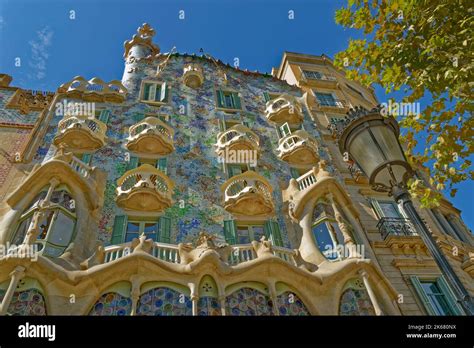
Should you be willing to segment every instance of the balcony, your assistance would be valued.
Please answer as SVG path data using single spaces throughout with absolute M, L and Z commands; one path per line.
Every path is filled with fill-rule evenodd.
M 303 130 L 299 130 L 279 140 L 278 153 L 279 158 L 291 164 L 305 166 L 314 165 L 319 161 L 318 144 L 316 140 Z
M 160 155 L 162 156 L 167 155 L 174 151 L 173 136 L 174 138 L 174 130 L 158 118 L 154 117 L 147 117 L 147 118 L 130 127 L 128 140 L 125 147 L 130 151 L 136 153 L 148 155 Z
M 218 134 L 216 146 L 216 153 L 220 154 L 227 149 L 237 151 L 241 150 L 248 151 L 259 151 L 259 137 L 247 127 L 241 124 L 238 124 L 233 126 L 225 131 Z
M 279 124 L 287 122 L 290 124 L 300 124 L 303 120 L 303 113 L 302 108 L 299 104 L 295 97 L 287 95 L 283 95 L 267 102 L 266 106 L 265 115 L 268 121 L 274 123 Z
M 106 82 L 97 77 L 87 80 L 81 76 L 76 76 L 70 81 L 62 85 L 58 88 L 58 92 L 63 94 L 65 98 L 76 99 L 81 99 L 85 101 L 98 102 L 103 102 L 122 103 L 126 99 L 128 92 L 126 88 L 122 85 L 121 81 L 117 80 Z
M 168 208 L 172 205 L 172 196 L 174 184 L 163 172 L 148 164 L 144 164 L 137 168 L 127 171 L 117 182 L 117 197 L 116 199 L 117 205 L 126 210 L 158 213 Z
M 386 240 L 390 236 L 398 236 L 402 237 L 413 236 L 417 236 L 416 230 L 409 219 L 401 218 L 392 218 L 384 217 L 379 220 L 377 227 L 381 234 L 383 239 Z
M 106 135 L 107 126 L 102 122 L 89 116 L 75 116 L 66 116 L 58 123 L 58 130 L 53 142 L 57 146 L 62 143 L 65 148 L 80 152 L 94 151 L 105 145 L 106 141 Z
M 274 211 L 274 206 L 272 196 L 272 188 L 267 179 L 253 171 L 247 171 L 247 172 L 234 176 L 229 179 L 222 185 L 221 190 L 224 194 L 224 209 L 229 212 L 238 216 L 264 217 L 273 215 Z
M 183 72 L 183 80 L 185 85 L 191 88 L 198 88 L 203 84 L 204 80 L 203 72 L 201 67 L 199 65 L 195 64 L 188 64 L 184 67 Z
M 149 254 L 155 258 L 170 263 L 179 264 L 184 262 L 180 255 L 179 248 L 177 245 L 157 242 L 154 242 L 149 251 Z M 231 266 L 235 266 L 242 263 L 258 259 L 258 256 L 252 244 L 245 244 L 241 245 L 231 245 L 232 250 L 226 263 Z M 104 258 L 102 262 L 104 264 L 115 261 L 132 254 L 133 252 L 132 242 L 116 245 L 112 245 L 105 247 Z M 272 246 L 271 253 L 275 256 L 292 265 L 297 266 L 294 250 L 282 247 Z

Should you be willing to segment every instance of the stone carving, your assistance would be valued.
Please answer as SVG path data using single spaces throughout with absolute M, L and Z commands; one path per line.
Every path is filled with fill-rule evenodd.
M 132 39 L 124 42 L 124 47 L 125 51 L 124 54 L 124 58 L 127 58 L 131 48 L 136 45 L 141 45 L 146 47 L 150 49 L 152 55 L 156 55 L 156 54 L 160 53 L 160 49 L 157 45 L 152 42 L 152 38 L 153 38 L 156 32 L 148 23 L 144 23 L 142 26 L 137 29 L 137 34 L 133 35 Z
M 91 256 L 80 264 L 82 270 L 88 269 L 96 265 L 103 264 L 105 259 L 105 251 L 104 247 L 102 243 L 98 241 L 96 246 L 95 251 Z
M 216 237 L 205 232 L 200 232 L 200 233 L 196 242 L 196 247 L 193 247 L 192 243 L 182 243 L 178 244 L 178 248 L 181 264 L 188 264 L 198 259 L 205 253 L 209 251 L 216 253 L 222 262 L 227 262 L 231 252 L 232 252 L 232 247 L 226 243 L 216 244 L 214 241 Z
M 51 102 L 55 93 L 18 89 L 7 104 L 6 107 L 9 108 L 18 109 L 21 114 L 27 114 L 32 111 L 41 111 L 45 109 Z
M 252 241 L 251 243 L 254 250 L 257 255 L 257 257 L 261 257 L 265 255 L 271 255 L 273 256 L 272 242 L 268 240 L 267 240 L 265 236 L 261 236 L 263 237 L 258 241 Z
M 297 249 L 294 250 L 294 255 L 293 257 L 297 266 L 310 272 L 314 272 L 318 270 L 318 266 L 312 263 L 305 261 L 302 257 L 299 250 Z
M 143 233 L 142 233 L 139 238 L 134 238 L 131 243 L 132 252 L 135 253 L 137 252 L 142 253 L 150 253 L 153 247 L 154 242 L 153 239 L 147 239 L 145 234 Z

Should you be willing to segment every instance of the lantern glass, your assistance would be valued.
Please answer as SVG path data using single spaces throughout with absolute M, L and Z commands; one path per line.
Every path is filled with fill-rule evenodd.
M 375 143 L 369 132 L 368 127 L 356 135 L 351 141 L 348 149 L 351 156 L 356 162 L 365 174 L 369 177 L 378 166 L 385 161 L 384 157 Z

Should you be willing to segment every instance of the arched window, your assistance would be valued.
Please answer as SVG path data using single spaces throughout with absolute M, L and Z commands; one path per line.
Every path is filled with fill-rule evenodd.
M 279 315 L 284 316 L 306 316 L 311 314 L 302 301 L 289 287 L 282 283 L 277 283 L 276 285 L 277 295 L 277 299 L 276 299 Z
M 111 287 L 107 289 L 105 293 L 97 300 L 90 310 L 89 315 L 94 316 L 123 316 L 130 315 L 132 307 L 132 301 L 130 297 L 130 283 L 126 282 L 120 282 L 115 284 Z
M 350 315 L 354 316 L 365 315 L 375 315 L 375 311 L 366 289 L 365 289 L 363 281 L 357 278 L 349 280 L 345 285 L 340 299 L 339 315 Z
M 158 316 L 192 316 L 192 302 L 189 295 L 189 289 L 182 289 L 176 285 L 163 286 L 166 284 L 157 287 L 158 283 L 153 285 L 149 285 L 144 289 L 151 288 L 144 291 L 138 300 L 137 311 L 137 315 Z
M 16 290 L 14 293 L 7 310 L 8 315 L 23 316 L 42 316 L 47 315 L 45 299 L 44 298 L 42 288 L 37 280 L 29 278 L 25 278 L 20 280 Z M 3 301 L 4 296 L 10 282 L 8 281 L 0 285 L 0 302 Z
M 206 274 L 201 281 L 199 288 L 198 313 L 198 315 L 203 316 L 217 316 L 221 315 L 221 311 L 220 304 L 217 297 L 218 297 L 217 286 L 213 278 Z
M 40 252 L 45 256 L 56 257 L 61 256 L 72 240 L 75 231 L 76 219 L 75 201 L 66 186 L 62 185 L 56 188 L 52 194 L 47 209 L 43 211 L 44 215 L 43 219 L 39 223 L 39 231 L 36 244 Z M 21 245 L 24 241 L 25 237 L 33 218 L 34 214 L 38 214 L 39 204 L 45 199 L 48 189 L 47 185 L 33 200 L 30 205 L 21 216 L 19 220 L 18 226 L 11 240 L 12 245 Z
M 226 299 L 226 315 L 235 316 L 256 316 L 265 315 L 269 316 L 273 315 L 273 304 L 271 299 L 268 295 L 266 289 L 262 289 L 258 290 L 250 287 L 243 287 L 231 293 Z
M 333 210 L 331 206 L 324 202 L 319 202 L 314 209 L 313 218 L 313 224 L 312 231 L 317 245 L 322 254 L 329 260 L 339 260 L 342 256 L 341 250 L 344 244 L 344 238 L 335 219 Z

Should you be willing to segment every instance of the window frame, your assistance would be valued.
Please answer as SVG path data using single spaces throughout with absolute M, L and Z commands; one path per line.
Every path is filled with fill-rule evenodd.
M 255 239 L 255 233 L 254 228 L 256 227 L 261 228 L 262 232 L 262 236 L 265 236 L 265 229 L 264 224 L 254 223 L 236 222 L 236 245 L 243 245 L 252 243 L 252 241 L 260 241 L 259 239 Z M 239 229 L 241 229 L 242 228 L 246 228 L 248 232 L 249 242 L 247 243 L 240 243 L 239 240 Z
M 236 90 L 232 89 L 221 89 L 216 87 L 214 90 L 214 94 L 216 109 L 221 111 L 233 113 L 245 110 L 244 105 L 243 98 L 240 92 Z M 233 103 L 232 107 L 227 106 L 229 105 L 224 104 L 224 99 L 222 99 L 222 105 L 220 102 L 219 92 L 220 94 L 221 92 L 224 97 L 224 94 L 231 94 L 232 103 Z M 237 107 L 235 99 L 235 95 L 238 99 L 238 101 L 240 105 L 240 108 Z
M 135 232 L 131 233 L 128 232 L 128 225 L 132 223 L 137 223 L 139 226 L 139 230 L 137 233 L 137 237 L 133 237 L 135 238 L 139 238 L 145 230 L 145 225 L 148 224 L 154 224 L 156 227 L 155 235 L 155 239 L 152 238 L 154 242 L 158 242 L 160 238 L 159 234 L 160 232 L 159 222 L 159 218 L 155 221 L 144 218 L 143 219 L 137 218 L 135 218 L 131 217 L 133 218 L 128 218 L 126 224 L 124 233 L 123 242 L 126 243 L 130 242 L 134 239 L 132 238 L 131 240 L 127 241 L 127 235 L 130 234 L 135 234 Z M 148 237 L 146 233 L 144 234 Z
M 164 81 L 142 80 L 141 82 L 139 96 L 139 101 L 145 103 L 153 105 L 164 105 L 169 103 L 170 95 L 170 86 Z M 150 100 L 144 99 L 145 95 L 145 85 L 147 85 L 148 84 L 155 85 L 155 96 L 154 100 Z M 161 92 L 164 85 L 165 90 L 165 94 L 164 99 L 156 100 L 156 96 L 158 89 L 158 85 L 159 87 L 160 94 L 163 92 Z

